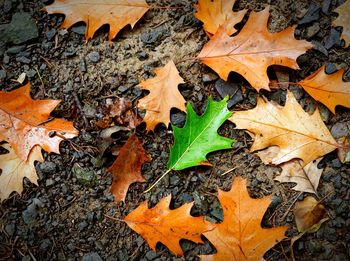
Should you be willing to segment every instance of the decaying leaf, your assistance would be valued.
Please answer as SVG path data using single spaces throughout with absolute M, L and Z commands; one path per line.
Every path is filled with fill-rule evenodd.
M 207 107 L 203 115 L 199 116 L 196 113 L 189 102 L 187 105 L 187 118 L 183 128 L 179 128 L 173 125 L 174 139 L 174 144 L 171 148 L 168 164 L 168 169 L 179 170 L 198 165 L 210 165 L 205 156 L 210 152 L 216 151 L 222 149 L 227 149 L 232 148 L 232 144 L 235 140 L 220 136 L 217 132 L 219 128 L 232 114 L 227 108 L 227 103 L 228 97 L 218 102 L 213 101 L 212 97 L 209 97 Z
M 343 28 L 342 36 L 345 41 L 345 46 L 348 46 L 350 42 L 350 27 L 349 23 L 350 19 L 350 1 L 347 1 L 341 5 L 337 8 L 335 10 L 339 15 L 335 21 L 333 22 L 338 26 L 342 26 Z
M 156 77 L 147 80 L 141 81 L 140 85 L 142 89 L 150 91 L 150 94 L 139 100 L 138 108 L 146 110 L 146 114 L 143 120 L 147 123 L 147 131 L 154 130 L 159 123 L 164 123 L 167 127 L 170 122 L 170 112 L 171 108 L 177 108 L 185 112 L 185 100 L 178 89 L 178 85 L 184 82 L 179 73 L 173 61 L 169 61 L 164 67 L 155 69 Z
M 298 159 L 294 159 L 290 161 L 283 163 L 278 166 L 282 168 L 281 174 L 274 179 L 280 182 L 283 183 L 291 182 L 296 184 L 292 189 L 299 191 L 312 193 L 316 194 L 319 182 L 323 169 L 319 169 L 317 166 L 322 159 L 323 158 L 319 158 L 309 163 L 304 167 L 302 167 L 302 161 Z M 264 164 L 270 164 L 274 157 L 278 154 L 280 150 L 278 146 L 272 146 L 265 149 L 257 152 L 256 154 L 260 157 Z
M 41 148 L 38 146 L 34 146 L 31 151 L 26 161 L 18 157 L 15 152 L 8 143 L 2 145 L 2 147 L 9 151 L 9 153 L 0 155 L 0 168 L 2 171 L 0 177 L 0 201 L 2 201 L 7 198 L 8 198 L 11 193 L 14 192 L 21 194 L 23 190 L 23 179 L 27 178 L 34 184 L 38 185 L 37 181 L 38 179 L 35 168 L 34 163 L 36 161 L 43 162 L 43 160 L 41 152 Z
M 149 7 L 145 0 L 106 0 L 102 1 L 78 0 L 56 0 L 53 4 L 45 7 L 45 10 L 50 14 L 65 14 L 65 18 L 61 26 L 63 28 L 68 28 L 78 22 L 82 21 L 86 23 L 86 39 L 88 40 L 92 38 L 94 34 L 103 24 L 110 24 L 109 40 L 113 39 L 123 27 L 129 24 L 133 28 L 137 21 L 148 11 Z
M 72 123 L 61 119 L 54 119 L 50 117 L 50 112 L 57 106 L 60 101 L 56 100 L 33 100 L 30 96 L 30 83 L 20 88 L 10 92 L 0 91 L 0 141 L 4 140 L 9 143 L 17 155 L 21 160 L 26 161 L 30 151 L 35 145 L 39 145 L 43 149 L 48 152 L 52 152 L 59 153 L 59 145 L 62 140 L 72 138 L 78 135 L 78 131 L 74 128 Z
M 145 180 L 141 174 L 141 167 L 145 162 L 150 161 L 150 157 L 146 153 L 142 146 L 142 144 L 135 134 L 130 137 L 120 151 L 118 157 L 112 165 L 112 166 L 107 170 L 113 174 L 113 182 L 110 189 L 111 193 L 113 194 L 115 199 L 114 201 L 116 204 L 121 201 L 125 201 L 126 194 L 130 185 L 135 182 L 144 182 Z
M 210 35 L 215 34 L 220 26 L 225 25 L 225 29 L 228 35 L 232 35 L 237 30 L 233 27 L 242 20 L 247 10 L 243 10 L 238 12 L 233 12 L 232 9 L 236 1 L 237 0 L 199 0 L 197 5 L 195 5 L 196 10 L 195 17 L 204 23 L 204 30 Z
M 339 147 L 321 118 L 319 111 L 317 109 L 312 116 L 305 112 L 294 97 L 292 93 L 288 91 L 285 106 L 282 107 L 271 102 L 266 102 L 261 98 L 258 99 L 256 108 L 246 111 L 235 112 L 229 120 L 236 124 L 238 129 L 245 129 L 255 134 L 255 139 L 250 151 L 261 150 L 271 146 L 277 146 L 281 149 L 276 156 L 272 159 L 271 164 L 278 165 L 296 158 L 303 160 L 302 167 L 332 151 Z
M 314 73 L 298 83 L 315 99 L 319 101 L 325 105 L 330 110 L 335 114 L 335 106 L 340 105 L 350 108 L 350 82 L 343 82 L 342 77 L 344 72 L 343 68 L 335 73 L 328 75 L 325 72 L 325 65 L 318 70 Z
M 342 147 L 338 149 L 338 157 L 342 163 L 345 163 L 350 162 L 350 136 L 345 136 L 347 137 L 342 137 L 337 140 L 338 143 L 342 145 Z
M 216 225 L 215 229 L 203 234 L 214 245 L 217 250 L 216 254 L 208 256 L 201 256 L 202 260 L 253 260 L 259 261 L 262 260 L 264 253 L 280 241 L 285 238 L 284 234 L 287 229 L 285 226 L 266 229 L 261 227 L 262 219 L 271 201 L 271 197 L 269 196 L 259 199 L 254 199 L 249 196 L 246 186 L 246 180 L 240 177 L 234 179 L 230 192 L 226 192 L 221 190 L 218 191 L 218 197 L 224 213 L 224 219 L 222 223 Z
M 323 222 L 327 220 L 325 207 L 320 203 L 312 196 L 308 196 L 302 201 L 298 201 L 295 205 L 293 212 L 295 217 L 297 227 L 299 232 L 304 232 L 313 233 L 317 231 L 320 227 Z
M 170 210 L 169 206 L 171 199 L 170 195 L 162 199 L 154 208 L 149 209 L 147 200 L 142 203 L 133 211 L 126 216 L 124 220 L 128 225 L 132 229 L 143 237 L 148 243 L 151 248 L 155 251 L 157 242 L 160 242 L 167 246 L 175 255 L 184 255 L 179 243 L 180 239 L 186 239 L 198 243 L 202 243 L 201 234 L 213 228 L 214 224 L 205 221 L 203 217 L 194 217 L 189 214 L 193 203 L 187 203 L 176 209 Z
M 213 37 L 203 48 L 198 57 L 202 62 L 216 71 L 223 80 L 227 80 L 229 73 L 232 71 L 239 73 L 258 91 L 261 89 L 269 90 L 269 79 L 267 73 L 267 68 L 271 65 L 277 65 L 286 66 L 295 69 L 299 69 L 295 59 L 313 46 L 312 44 L 303 40 L 296 40 L 294 37 L 294 28 L 291 27 L 277 33 L 270 33 L 267 28 L 267 24 L 269 16 L 269 9 L 267 8 L 259 13 L 252 12 L 246 24 L 237 36 L 231 37 L 226 33 L 225 28 L 221 26 Z

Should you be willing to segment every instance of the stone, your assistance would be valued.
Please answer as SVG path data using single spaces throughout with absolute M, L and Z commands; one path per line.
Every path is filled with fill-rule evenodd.
M 85 221 L 83 221 L 79 223 L 78 226 L 79 231 L 83 231 L 84 229 L 88 227 L 88 223 Z
M 46 32 L 46 38 L 50 41 L 54 38 L 57 32 L 56 29 L 54 29 L 54 28 Z
M 0 81 L 2 81 L 6 79 L 7 74 L 5 70 L 0 70 Z
M 206 73 L 208 74 L 204 74 L 202 77 L 202 81 L 205 83 L 211 82 L 217 80 L 218 78 L 218 76 L 212 73 Z
M 332 126 L 331 131 L 332 136 L 336 139 L 338 139 L 342 137 L 346 137 L 349 133 L 348 127 L 346 123 L 347 122 L 338 122 Z
M 314 23 L 312 26 L 308 27 L 307 26 L 306 34 L 306 38 L 309 39 L 316 35 L 320 30 L 320 27 L 318 23 Z
M 224 98 L 225 96 L 229 96 L 228 105 L 229 109 L 230 108 L 243 100 L 243 97 L 240 86 L 238 84 L 231 82 L 227 82 L 220 79 L 215 82 L 215 88 L 218 92 L 221 97 Z
M 15 13 L 12 17 L 11 23 L 7 24 L 0 25 L 0 33 L 2 41 L 15 44 L 19 44 L 38 38 L 38 29 L 35 21 L 29 13 L 22 12 L 24 13 Z
M 85 35 L 86 27 L 86 25 L 75 25 L 77 26 L 73 26 L 71 29 L 71 31 L 77 34 L 81 35 Z
M 42 163 L 39 165 L 40 170 L 44 173 L 47 174 L 53 174 L 55 173 L 57 169 L 57 165 L 53 162 L 49 161 L 46 161 Z
M 15 46 L 11 47 L 5 51 L 7 52 L 5 53 L 12 55 L 17 54 L 25 50 L 27 48 L 23 45 L 18 45 L 20 46 Z
M 318 20 L 320 16 L 321 7 L 319 4 L 312 2 L 307 12 L 304 17 L 300 20 L 298 24 L 300 25 L 309 23 Z
M 11 223 L 9 225 L 8 223 L 5 227 L 5 230 L 8 235 L 12 237 L 14 235 L 15 231 L 15 224 Z
M 83 256 L 82 261 L 102 261 L 102 258 L 97 254 L 99 253 L 93 252 L 89 253 L 88 253 Z
M 94 171 L 84 168 L 80 167 L 80 165 L 76 163 L 75 163 L 72 168 L 73 176 L 74 177 L 77 179 L 80 184 L 85 185 L 90 185 L 95 180 L 95 176 Z
M 89 53 L 87 57 L 90 62 L 95 63 L 99 62 L 100 58 L 100 54 L 96 51 L 93 51 Z
M 16 57 L 16 61 L 21 63 L 28 64 L 32 61 L 26 57 L 22 56 L 19 57 Z
M 56 182 L 52 179 L 47 179 L 45 185 L 46 187 L 50 187 L 54 185 L 55 183 Z
M 186 119 L 186 114 L 183 112 L 176 112 L 178 113 L 173 113 L 170 115 L 171 121 L 172 124 L 180 128 L 182 128 L 184 126 Z

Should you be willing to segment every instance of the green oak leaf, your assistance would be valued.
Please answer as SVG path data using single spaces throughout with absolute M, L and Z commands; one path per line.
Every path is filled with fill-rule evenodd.
M 174 144 L 170 151 L 170 157 L 168 163 L 168 169 L 179 170 L 198 165 L 210 165 L 206 158 L 206 155 L 211 152 L 219 150 L 232 148 L 232 144 L 237 141 L 221 136 L 217 133 L 219 127 L 233 114 L 227 108 L 227 103 L 228 97 L 225 97 L 222 101 L 216 102 L 209 96 L 207 107 L 204 113 L 200 116 L 197 115 L 190 103 L 188 103 L 186 108 L 187 114 L 186 122 L 183 128 L 179 128 L 173 125 L 172 125 L 174 136 Z

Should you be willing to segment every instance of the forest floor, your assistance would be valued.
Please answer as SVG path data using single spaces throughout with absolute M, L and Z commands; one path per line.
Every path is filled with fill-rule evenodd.
M 87 44 L 84 35 L 85 25 L 80 23 L 67 30 L 60 29 L 64 16 L 47 14 L 42 9 L 49 1 L 0 0 L 0 26 L 9 23 L 14 15 L 23 12 L 29 13 L 36 23 L 39 36 L 31 40 L 14 44 L 0 39 L 0 90 L 10 91 L 22 85 L 15 81 L 24 72 L 32 86 L 31 94 L 34 99 L 57 99 L 62 101 L 52 115 L 72 121 L 80 133 L 79 137 L 61 143 L 60 154 L 44 154 L 45 161 L 36 165 L 39 181 L 39 187 L 24 181 L 25 189 L 23 195 L 13 194 L 0 205 L 0 260 L 101 260 L 198 260 L 197 255 L 215 251 L 206 238 L 203 246 L 185 240 L 181 242 L 186 258 L 177 258 L 162 244 L 158 243 L 156 254 L 151 250 L 143 238 L 130 229 L 125 223 L 112 220 L 106 216 L 122 219 L 146 199 L 154 206 L 162 197 L 172 194 L 171 208 L 176 208 L 187 202 L 195 201 L 191 214 L 195 216 L 204 215 L 218 222 L 222 221 L 222 210 L 216 195 L 217 188 L 229 190 L 234 176 L 248 177 L 250 196 L 257 198 L 272 194 L 272 203 L 265 215 L 262 225 L 266 227 L 285 225 L 289 227 L 286 235 L 290 237 L 297 234 L 292 208 L 295 202 L 304 198 L 307 194 L 292 190 L 293 184 L 282 184 L 273 180 L 281 171 L 280 167 L 268 166 L 262 163 L 259 157 L 249 151 L 253 140 L 244 131 L 235 129 L 232 123 L 226 122 L 220 130 L 221 135 L 238 140 L 233 149 L 211 153 L 208 157 L 213 167 L 196 167 L 177 172 L 173 171 L 149 193 L 143 193 L 166 169 L 170 146 L 173 142 L 172 130 L 160 124 L 154 132 L 146 133 L 144 123 L 134 130 L 153 161 L 143 165 L 142 172 L 147 182 L 133 184 L 130 188 L 125 202 L 115 205 L 109 189 L 113 176 L 106 170 L 116 158 L 112 153 L 112 146 L 122 146 L 133 131 L 120 131 L 112 136 L 113 142 L 102 155 L 99 150 L 101 129 L 96 126 L 96 122 L 103 117 L 107 100 L 122 97 L 128 98 L 136 106 L 137 100 L 146 95 L 137 85 L 140 81 L 154 76 L 154 69 L 163 66 L 170 60 L 174 61 L 185 83 L 180 85 L 180 90 L 186 101 L 191 103 L 198 113 L 202 113 L 209 95 L 221 100 L 219 93 L 231 94 L 231 110 L 253 109 L 258 95 L 240 75 L 232 73 L 227 83 L 223 82 L 211 69 L 194 59 L 208 40 L 200 22 L 193 15 L 195 1 L 147 1 L 150 5 L 163 6 L 181 6 L 176 9 L 150 9 L 132 31 L 128 26 L 112 41 L 108 41 L 108 26 L 103 26 Z M 328 74 L 342 68 L 346 69 L 343 80 L 350 81 L 350 62 L 349 49 L 343 49 L 340 37 L 341 28 L 332 28 L 332 22 L 337 15 L 333 10 L 344 1 L 276 0 L 270 4 L 271 15 L 268 29 L 272 32 L 280 31 L 292 25 L 296 26 L 295 37 L 313 42 L 315 48 L 298 58 L 299 71 L 288 70 L 291 82 L 296 82 L 325 65 Z M 337 152 L 325 156 L 318 168 L 325 168 L 318 189 L 318 198 L 323 200 L 329 218 L 316 233 L 305 235 L 294 244 L 295 260 L 350 260 L 350 178 L 349 166 L 341 163 L 337 157 Z M 335 116 L 323 106 L 319 107 L 325 123 L 335 137 L 349 136 L 350 114 L 348 109 L 338 108 Z M 277 244 L 263 256 L 267 260 L 291 260 L 290 238 Z M 289 88 L 306 111 L 313 111 L 318 104 L 301 89 L 291 85 Z M 267 0 L 253 1 L 237 0 L 235 9 L 263 10 L 267 5 Z M 276 89 L 271 92 L 264 91 L 259 94 L 284 105 L 286 90 Z M 171 113 L 172 124 L 183 126 L 186 114 L 175 109 Z

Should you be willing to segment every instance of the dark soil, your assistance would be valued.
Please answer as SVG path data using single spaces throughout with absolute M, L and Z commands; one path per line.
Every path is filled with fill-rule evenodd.
M 177 172 L 171 172 L 157 187 L 147 194 L 141 193 L 165 171 L 173 136 L 171 130 L 161 125 L 152 133 L 146 134 L 144 124 L 135 130 L 153 161 L 143 165 L 143 174 L 148 182 L 133 184 L 130 188 L 125 203 L 114 205 L 109 189 L 112 177 L 106 170 L 116 157 L 111 154 L 111 145 L 102 156 L 98 150 L 100 129 L 94 124 L 103 117 L 106 100 L 117 97 L 126 97 L 136 103 L 139 98 L 145 95 L 137 86 L 140 81 L 153 76 L 155 68 L 165 65 L 170 59 L 174 60 L 179 71 L 186 83 L 180 86 L 181 92 L 187 101 L 192 103 L 198 113 L 202 113 L 209 94 L 219 99 L 223 83 L 214 72 L 194 59 L 208 39 L 199 21 L 194 18 L 194 1 L 147 1 L 153 6 L 179 6 L 178 9 L 152 9 L 139 21 L 134 29 L 125 28 L 114 41 L 107 41 L 108 26 L 101 28 L 87 44 L 84 37 L 84 24 L 78 24 L 68 30 L 59 29 L 64 16 L 47 14 L 41 10 L 49 1 L 0 0 L 0 25 L 8 24 L 15 13 L 28 12 L 37 23 L 39 37 L 19 44 L 7 43 L 0 36 L 0 90 L 10 91 L 21 85 L 13 80 L 25 71 L 32 86 L 31 96 L 38 99 L 58 99 L 63 100 L 52 115 L 73 121 L 76 128 L 80 130 L 80 136 L 70 141 L 61 142 L 61 155 L 44 153 L 45 162 L 36 165 L 39 181 L 38 187 L 24 180 L 25 189 L 23 195 L 13 194 L 0 205 L 0 260 L 197 260 L 197 255 L 216 251 L 204 237 L 205 245 L 197 245 L 186 240 L 182 244 L 186 258 L 177 258 L 159 243 L 156 254 L 142 238 L 123 223 L 109 219 L 106 215 L 121 219 L 146 199 L 152 207 L 164 196 L 172 194 L 171 208 L 176 208 L 187 202 L 194 201 L 193 215 L 204 215 L 216 222 L 222 221 L 222 211 L 216 196 L 217 187 L 226 190 L 230 188 L 233 177 L 240 175 L 248 178 L 251 197 L 259 198 L 273 193 L 272 202 L 261 224 L 266 227 L 289 225 L 288 237 L 297 235 L 292 209 L 295 202 L 302 199 L 308 194 L 292 191 L 293 184 L 280 184 L 272 179 L 281 172 L 280 168 L 264 165 L 256 155 L 248 152 L 253 140 L 243 131 L 234 129 L 234 124 L 225 123 L 220 130 L 221 134 L 238 140 L 233 150 L 221 151 L 210 154 L 209 159 L 213 167 L 197 167 Z M 339 39 L 341 28 L 332 28 L 332 22 L 338 15 L 332 11 L 344 1 L 271 0 L 271 16 L 269 27 L 270 31 L 280 31 L 291 25 L 296 25 L 295 37 L 313 42 L 316 48 L 297 58 L 301 71 L 288 70 L 291 82 L 296 82 L 326 63 L 328 74 L 344 67 L 344 79 L 349 81 L 349 49 L 343 49 L 344 43 Z M 329 218 L 316 233 L 304 236 L 294 244 L 295 260 L 350 260 L 350 254 L 350 172 L 348 166 L 341 163 L 334 152 L 324 157 L 319 166 L 325 168 L 318 190 L 318 198 L 323 200 Z M 324 120 L 335 136 L 349 135 L 346 125 L 350 123 L 350 114 L 348 109 L 338 107 L 336 116 L 309 97 L 305 92 L 294 86 L 289 86 L 306 111 L 312 111 L 319 105 Z M 241 76 L 231 73 L 228 84 L 236 90 L 231 99 L 232 110 L 240 110 L 254 107 L 258 95 Z M 268 251 L 265 256 L 265 260 L 291 260 L 290 238 Z M 264 0 L 254 1 L 238 0 L 234 9 L 262 10 L 267 4 Z M 286 90 L 275 90 L 270 93 L 263 92 L 268 98 L 284 104 Z M 123 145 L 132 132 L 121 131 L 113 135 L 115 145 Z M 171 114 L 173 123 L 181 126 L 184 122 L 184 114 L 174 109 Z M 84 180 L 77 177 L 75 173 L 77 168 L 88 177 Z M 231 172 L 224 176 L 220 174 L 233 168 Z

